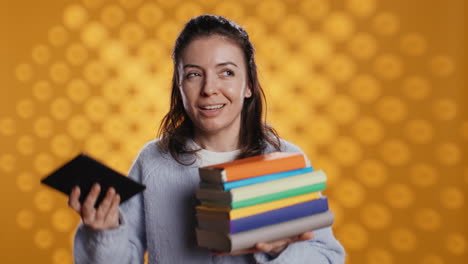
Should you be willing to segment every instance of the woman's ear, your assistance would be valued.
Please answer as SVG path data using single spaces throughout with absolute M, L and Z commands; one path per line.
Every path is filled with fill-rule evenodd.
M 252 95 L 252 91 L 250 85 L 248 85 L 244 93 L 244 97 L 246 98 L 250 98 Z

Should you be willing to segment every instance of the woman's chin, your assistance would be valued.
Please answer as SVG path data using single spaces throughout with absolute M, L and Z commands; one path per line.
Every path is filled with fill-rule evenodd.
M 203 135 L 213 135 L 215 134 L 224 132 L 224 130 L 222 125 L 217 123 L 202 123 L 197 126 L 198 134 Z
M 213 135 L 221 133 L 232 136 L 239 133 L 240 127 L 240 119 L 235 120 L 231 120 L 224 118 L 223 119 L 219 118 L 214 118 L 210 119 L 202 119 L 198 121 L 196 126 L 198 134 L 203 136 L 204 135 Z
M 199 129 L 199 133 L 202 134 L 210 135 L 218 133 L 221 131 L 221 127 L 220 126 L 212 125 L 210 126 L 200 126 Z

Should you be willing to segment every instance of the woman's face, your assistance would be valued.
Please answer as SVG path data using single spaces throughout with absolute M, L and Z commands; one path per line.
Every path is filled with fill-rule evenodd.
M 248 84 L 247 69 L 242 49 L 234 42 L 228 38 L 217 35 L 212 36 L 204 37 L 193 40 L 184 50 L 182 54 L 178 69 L 180 80 L 179 86 L 185 110 L 195 126 L 195 130 L 196 136 L 212 135 L 222 133 L 227 136 L 238 136 L 240 129 L 241 113 L 243 106 L 244 99 L 252 96 L 251 89 Z

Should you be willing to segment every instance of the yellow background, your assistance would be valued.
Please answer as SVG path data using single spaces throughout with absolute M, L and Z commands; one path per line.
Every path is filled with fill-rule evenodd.
M 468 166 L 466 155 L 468 136 L 467 102 L 466 5 L 464 0 L 401 0 L 395 1 L 353 0 L 229 1 L 201 0 L 186 1 L 100 0 L 49 0 L 45 1 L 1 0 L 0 5 L 0 96 L 0 198 L 1 206 L 0 263 L 71 263 L 71 240 L 78 218 L 67 206 L 65 197 L 39 185 L 39 180 L 54 168 L 80 151 L 85 151 L 125 173 L 140 147 L 155 136 L 159 122 L 168 106 L 171 67 L 170 52 L 177 33 L 188 18 L 203 13 L 226 15 L 246 27 L 256 47 L 261 81 L 269 100 L 268 122 L 274 125 L 283 137 L 297 144 L 307 153 L 315 168 L 323 168 L 330 178 L 326 193 L 336 214 L 335 233 L 348 252 L 347 263 L 415 263 L 426 264 L 465 263 L 467 256 L 467 204 Z

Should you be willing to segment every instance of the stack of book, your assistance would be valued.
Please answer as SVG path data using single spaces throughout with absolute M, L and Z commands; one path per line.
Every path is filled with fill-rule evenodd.
M 200 168 L 200 185 L 196 192 L 196 196 L 200 203 L 196 208 L 196 214 L 198 225 L 196 230 L 197 242 L 199 246 L 225 252 L 230 252 L 254 247 L 256 243 L 272 241 L 293 236 L 332 225 L 333 221 L 333 213 L 329 211 L 327 198 L 319 193 L 326 188 L 326 174 L 321 170 L 314 171 L 312 167 L 307 167 L 306 159 L 303 154 L 293 153 L 275 152 L 267 154 Z

